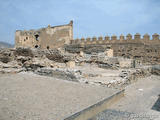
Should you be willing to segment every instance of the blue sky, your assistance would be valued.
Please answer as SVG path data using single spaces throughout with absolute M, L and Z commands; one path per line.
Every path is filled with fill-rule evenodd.
M 8 42 L 9 43 L 14 44 L 14 34 L 16 30 L 20 30 L 37 29 L 42 27 L 46 27 L 49 24 L 53 26 L 56 25 L 67 24 L 70 20 L 74 20 L 74 38 L 89 37 L 97 36 L 114 35 L 112 34 L 120 35 L 121 33 L 125 35 L 129 33 L 133 34 L 138 33 L 142 34 L 148 33 L 151 35 L 154 33 L 159 33 L 160 27 L 160 0 L 0 0 L 0 41 Z

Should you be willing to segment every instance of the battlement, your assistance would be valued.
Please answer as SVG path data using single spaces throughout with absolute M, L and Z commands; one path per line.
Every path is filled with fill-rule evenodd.
M 103 36 L 97 37 L 95 36 L 91 38 L 90 37 L 78 39 L 78 38 L 74 40 L 71 40 L 71 44 L 83 44 L 81 45 L 85 44 L 83 45 L 98 44 L 111 44 L 116 43 L 114 44 L 119 43 L 136 43 L 134 44 L 139 43 L 149 45 L 153 45 L 157 44 L 155 45 L 159 44 L 160 46 L 160 38 L 159 34 L 156 33 L 152 35 L 152 40 L 150 36 L 150 35 L 147 34 L 143 35 L 143 37 L 141 37 L 141 35 L 138 33 L 137 33 L 133 36 L 130 34 L 128 34 L 125 36 L 121 34 L 118 38 L 116 35 L 101 37 Z

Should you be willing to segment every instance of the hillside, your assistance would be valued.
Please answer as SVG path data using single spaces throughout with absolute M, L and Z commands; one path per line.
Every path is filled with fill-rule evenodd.
M 0 40 L 0 48 L 12 48 L 14 46 L 8 43 L 2 42 Z

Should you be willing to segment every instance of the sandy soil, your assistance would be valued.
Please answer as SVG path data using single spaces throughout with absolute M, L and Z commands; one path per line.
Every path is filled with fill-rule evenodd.
M 137 82 L 130 85 L 126 87 L 125 92 L 125 96 L 107 110 L 99 114 L 94 118 L 92 119 L 97 120 L 111 120 L 109 119 L 116 120 L 160 120 L 160 111 L 157 110 L 153 107 L 159 108 L 160 110 L 160 104 L 157 104 L 157 103 L 160 98 L 159 99 L 160 91 L 160 76 L 155 76 L 153 75 L 142 79 L 139 79 Z
M 18 73 L 20 74 L 8 75 L 0 75 L 0 120 L 60 120 L 70 115 L 98 102 L 104 99 L 118 91 L 118 90 L 108 88 L 94 85 L 89 85 L 81 83 L 71 82 L 63 80 L 56 79 L 52 77 L 49 77 L 36 75 L 32 73 Z

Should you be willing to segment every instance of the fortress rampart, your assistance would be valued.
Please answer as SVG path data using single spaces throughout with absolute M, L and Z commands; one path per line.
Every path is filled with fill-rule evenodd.
M 147 34 L 143 35 L 143 37 L 140 37 L 142 36 L 138 33 L 134 35 L 134 37 L 130 34 L 126 35 L 128 36 L 121 35 L 119 38 L 115 35 L 111 36 L 112 37 L 107 36 L 103 37 L 102 36 L 98 37 L 94 37 L 90 38 L 91 37 L 78 39 L 72 40 L 71 39 L 71 43 L 72 45 L 77 44 L 87 45 L 94 44 L 98 45 L 99 44 L 112 44 L 116 43 L 114 44 L 127 43 L 125 44 L 130 43 L 139 43 L 147 45 L 156 45 L 160 44 L 160 38 L 159 34 L 156 33 L 152 35 L 152 40 L 151 37 Z
M 142 61 L 146 63 L 160 63 L 160 38 L 159 34 L 156 33 L 152 35 L 152 38 L 150 35 L 146 34 L 142 36 L 138 33 L 137 33 L 133 36 L 130 34 L 126 35 L 128 36 L 121 35 L 118 37 L 115 35 L 102 37 L 102 36 L 98 37 L 86 38 L 77 39 L 73 40 L 73 21 L 70 21 L 70 23 L 65 25 L 55 26 L 51 27 L 50 24 L 48 27 L 39 29 L 37 30 L 21 31 L 21 30 L 16 31 L 15 36 L 15 47 L 27 47 L 45 49 L 51 49 L 55 48 L 64 47 L 67 51 L 75 53 L 82 51 L 87 52 L 85 53 L 98 52 L 103 52 L 107 49 L 108 45 L 109 45 L 112 50 L 113 48 L 113 56 L 122 56 L 128 58 L 137 59 Z
M 157 34 L 156 33 L 152 35 L 152 39 L 148 34 L 143 35 L 143 37 L 141 37 L 141 35 L 137 33 L 133 37 L 130 33 L 126 36 L 120 35 L 122 36 L 118 37 L 114 35 L 110 37 L 109 36 L 103 37 L 84 38 L 72 40 L 70 44 L 70 48 L 67 48 L 68 51 L 80 51 L 89 52 L 87 51 L 96 52 L 103 52 L 107 49 L 108 45 L 112 50 L 113 48 L 113 56 L 117 56 L 134 59 L 139 60 L 144 63 L 150 63 L 155 64 L 160 63 L 160 36 Z

